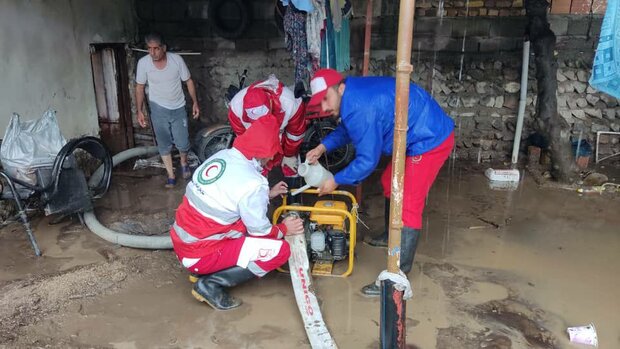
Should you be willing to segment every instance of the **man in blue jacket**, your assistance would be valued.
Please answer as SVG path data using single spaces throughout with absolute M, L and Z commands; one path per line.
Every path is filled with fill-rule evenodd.
M 321 69 L 316 72 L 310 83 L 312 92 L 311 105 L 320 104 L 324 112 L 331 112 L 333 116 L 342 118 L 340 125 L 323 140 L 321 144 L 307 153 L 306 157 L 310 163 L 315 163 L 323 153 L 332 151 L 348 143 L 353 143 L 357 155 L 350 164 L 319 188 L 320 194 L 327 194 L 333 191 L 340 185 L 354 185 L 359 183 L 370 175 L 378 164 L 382 154 L 391 155 L 393 150 L 395 104 L 395 79 L 390 77 L 350 77 L 345 79 L 334 69 Z M 401 238 L 401 255 L 400 268 L 406 274 L 411 270 L 422 224 L 422 215 L 427 194 L 441 167 L 451 152 L 454 145 L 454 123 L 431 96 L 416 84 L 410 84 L 406 158 L 403 197 L 403 226 Z M 385 230 L 380 236 L 371 240 L 369 244 L 377 246 L 387 246 L 389 218 L 389 198 L 391 194 L 391 174 L 392 166 L 391 161 L 382 175 L 381 181 L 386 199 Z M 362 288 L 362 293 L 368 296 L 380 296 L 380 288 L 374 282 Z

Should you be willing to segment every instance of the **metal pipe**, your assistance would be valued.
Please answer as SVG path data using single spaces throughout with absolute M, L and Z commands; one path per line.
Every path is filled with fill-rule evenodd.
M 518 160 L 523 123 L 527 96 L 527 90 L 528 72 L 529 62 L 530 44 L 529 40 L 525 40 L 523 46 L 522 69 L 521 78 L 519 107 L 518 111 L 517 122 L 513 144 L 512 160 L 512 164 L 515 165 Z
M 392 159 L 392 168 L 390 208 L 390 223 L 389 227 L 387 272 L 398 274 L 400 270 L 400 251 L 401 239 L 404 178 L 409 101 L 410 78 L 412 70 L 411 57 L 415 4 L 415 0 L 400 0 L 396 66 L 396 90 L 394 132 L 394 141 Z M 382 296 L 380 334 L 381 348 L 405 348 L 406 322 L 406 309 L 402 291 L 395 290 L 393 282 L 385 279 L 382 283 Z
M 400 7 L 396 69 L 396 100 L 395 107 L 394 140 L 392 163 L 393 167 L 392 176 L 390 211 L 390 221 L 388 247 L 388 261 L 387 270 L 392 273 L 399 273 L 400 246 L 402 222 L 402 212 L 406 147 L 406 141 L 408 125 L 408 113 L 410 77 L 412 71 L 411 58 L 411 52 L 413 32 L 413 19 L 415 7 L 415 0 L 404 0 L 400 2 Z
M 23 224 L 27 234 L 29 240 L 34 250 L 36 256 L 41 256 L 42 254 L 40 249 L 34 236 L 30 222 L 25 209 L 22 203 L 18 192 L 10 176 L 3 171 L 0 171 L 0 175 L 5 179 L 11 191 L 14 200 L 17 206 L 19 216 Z
M 369 66 L 370 51 L 371 37 L 372 13 L 373 0 L 368 0 L 367 5 L 366 17 L 365 28 L 365 35 L 364 50 L 363 63 L 362 76 L 368 76 Z

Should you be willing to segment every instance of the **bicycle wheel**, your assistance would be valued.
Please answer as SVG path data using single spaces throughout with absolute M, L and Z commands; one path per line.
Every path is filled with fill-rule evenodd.
M 194 151 L 200 160 L 200 161 L 204 161 L 216 153 L 221 150 L 231 148 L 235 136 L 230 125 L 216 125 L 214 126 L 208 127 L 201 130 L 196 134 L 194 144 L 193 143 Z
M 332 121 L 319 121 L 308 128 L 301 147 L 301 153 L 304 161 L 307 152 L 320 144 L 322 139 L 330 133 L 336 128 L 337 124 Z M 324 154 L 319 160 L 322 165 L 331 172 L 333 173 L 337 172 L 347 166 L 350 161 L 355 157 L 354 145 L 348 144 L 340 148 L 339 148 L 328 154 Z

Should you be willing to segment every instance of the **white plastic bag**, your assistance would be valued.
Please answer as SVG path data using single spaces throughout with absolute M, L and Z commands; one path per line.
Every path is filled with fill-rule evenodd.
M 55 111 L 49 109 L 38 120 L 20 121 L 19 114 L 13 114 L 4 136 L 0 150 L 0 160 L 4 169 L 11 176 L 34 185 L 37 184 L 34 169 L 44 167 L 52 167 L 57 154 L 66 143 L 65 139 L 61 133 L 57 121 Z

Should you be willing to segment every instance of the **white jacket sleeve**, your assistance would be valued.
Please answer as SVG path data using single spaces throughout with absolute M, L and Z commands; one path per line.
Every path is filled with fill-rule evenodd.
M 242 221 L 246 227 L 249 234 L 256 237 L 275 238 L 282 238 L 285 232 L 278 226 L 273 226 L 267 217 L 268 206 L 269 202 L 269 185 L 261 184 L 245 195 L 240 200 L 238 204 L 239 212 Z

